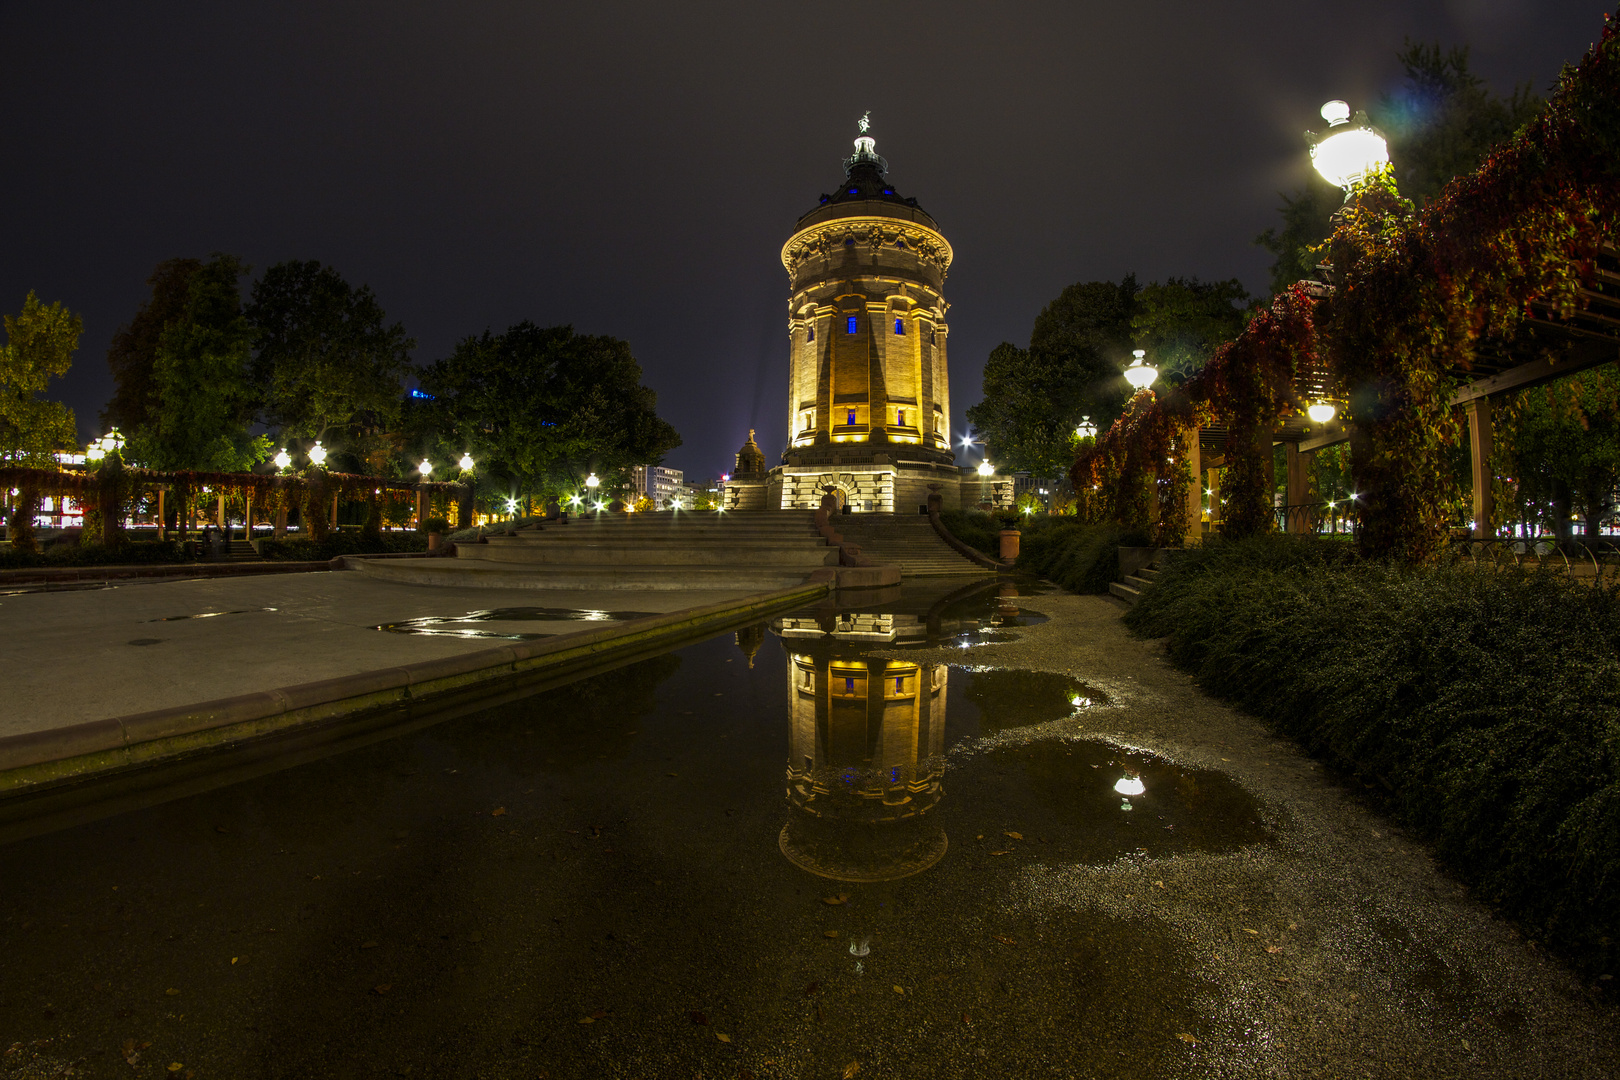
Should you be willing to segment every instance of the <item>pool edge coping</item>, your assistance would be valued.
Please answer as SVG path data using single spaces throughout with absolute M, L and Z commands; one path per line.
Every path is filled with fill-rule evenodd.
M 302 728 L 340 724 L 346 720 L 529 674 L 642 651 L 663 641 L 673 642 L 751 614 L 790 609 L 823 598 L 834 586 L 823 580 L 540 640 L 511 642 L 503 646 L 208 701 L 0 737 L 0 802 L 67 783 L 84 781 L 212 749 L 237 746 Z

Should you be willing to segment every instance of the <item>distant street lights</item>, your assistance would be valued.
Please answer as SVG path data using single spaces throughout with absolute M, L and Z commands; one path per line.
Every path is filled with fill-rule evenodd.
M 1322 106 L 1321 116 L 1329 122 L 1329 129 L 1324 137 L 1311 132 L 1305 132 L 1313 164 L 1325 179 L 1344 190 L 1347 199 L 1366 179 L 1387 167 L 1390 161 L 1386 140 L 1370 123 L 1364 112 L 1357 112 L 1352 122 L 1350 106 L 1342 100 L 1332 100 Z

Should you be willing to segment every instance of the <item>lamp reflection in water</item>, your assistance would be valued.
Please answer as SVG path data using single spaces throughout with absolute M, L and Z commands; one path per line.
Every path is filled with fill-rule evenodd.
M 791 814 L 778 839 L 782 853 L 796 866 L 820 876 L 848 882 L 890 881 L 921 873 L 945 855 L 948 839 L 931 814 L 943 791 L 946 666 L 865 657 L 857 642 L 870 641 L 868 635 L 829 616 L 820 635 L 810 639 L 801 620 L 784 640 L 789 650 L 790 745 L 786 789 Z M 861 636 L 841 641 L 851 631 Z

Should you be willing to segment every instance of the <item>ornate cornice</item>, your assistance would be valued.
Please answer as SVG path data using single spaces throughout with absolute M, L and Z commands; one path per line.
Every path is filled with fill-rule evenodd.
M 949 267 L 953 254 L 950 245 L 939 232 L 915 223 L 882 216 L 872 215 L 830 219 L 795 232 L 781 250 L 781 259 L 785 269 L 791 274 L 807 259 L 830 256 L 840 248 L 845 235 L 854 234 L 860 245 L 870 250 L 892 247 L 900 240 L 924 262 L 931 263 L 943 274 Z

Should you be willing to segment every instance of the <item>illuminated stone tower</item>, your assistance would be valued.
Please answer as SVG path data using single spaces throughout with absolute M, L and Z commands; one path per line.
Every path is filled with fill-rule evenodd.
M 774 509 L 813 509 L 828 488 L 849 510 L 914 513 L 927 499 L 929 483 L 940 483 L 947 507 L 959 504 L 958 475 L 950 445 L 944 280 L 952 258 L 951 248 L 931 216 L 913 199 L 900 196 L 887 179 L 887 163 L 877 154 L 863 118 L 854 153 L 844 162 L 845 182 L 800 219 L 780 254 L 792 286 L 789 304 L 790 368 L 787 445 L 780 468 L 772 469 L 764 503 Z

